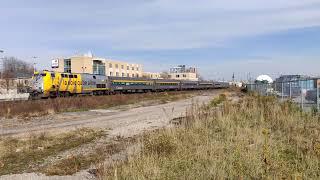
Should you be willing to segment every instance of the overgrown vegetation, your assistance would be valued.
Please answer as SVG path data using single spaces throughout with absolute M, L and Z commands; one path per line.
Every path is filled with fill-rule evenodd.
M 98 138 L 102 137 L 105 133 L 102 131 L 97 131 L 90 129 L 79 129 L 71 132 L 55 135 L 48 135 L 44 133 L 36 136 L 32 136 L 28 138 L 23 140 L 14 138 L 6 138 L 0 139 L 0 175 L 4 175 L 13 173 L 30 172 L 38 165 L 42 163 L 47 157 L 52 156 L 69 149 L 75 148 L 83 144 L 89 143 Z
M 175 128 L 161 130 L 147 135 L 141 139 L 142 150 L 139 154 L 129 157 L 127 161 L 117 163 L 111 168 L 105 168 L 100 175 L 102 178 L 109 179 L 226 179 L 319 179 L 320 175 L 320 123 L 319 116 L 303 112 L 292 102 L 279 103 L 276 98 L 272 97 L 249 96 L 233 103 L 224 99 L 223 94 L 206 107 L 194 107 L 189 111 L 184 123 Z M 217 106 L 220 102 L 222 105 Z
M 107 144 L 101 146 L 96 148 L 91 152 L 87 154 L 80 154 L 67 157 L 52 164 L 50 164 L 46 166 L 39 169 L 40 172 L 45 174 L 49 176 L 56 175 L 71 175 L 76 173 L 84 169 L 90 168 L 91 165 L 95 165 L 101 163 L 103 163 L 106 159 L 112 155 L 116 154 L 125 149 L 126 149 L 126 147 L 135 142 L 135 138 L 125 138 L 127 139 L 123 139 L 116 141 L 112 141 Z
M 193 94 L 190 92 L 165 92 L 163 93 L 158 93 L 136 94 L 127 94 L 107 96 L 89 96 L 79 97 L 61 98 L 42 100 L 33 101 L 13 102 L 0 102 L 0 117 L 10 118 L 15 117 L 25 118 L 32 117 L 36 117 L 50 114 L 55 113 L 71 111 L 82 111 L 90 109 L 102 108 L 106 108 L 121 105 L 131 104 L 148 100 L 156 100 L 163 103 L 189 97 Z

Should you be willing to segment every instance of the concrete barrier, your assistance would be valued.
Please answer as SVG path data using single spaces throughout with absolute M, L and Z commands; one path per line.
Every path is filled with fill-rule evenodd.
M 23 100 L 27 100 L 29 99 L 29 95 L 28 93 L 24 93 L 22 94 L 0 94 L 0 101 L 12 101 Z

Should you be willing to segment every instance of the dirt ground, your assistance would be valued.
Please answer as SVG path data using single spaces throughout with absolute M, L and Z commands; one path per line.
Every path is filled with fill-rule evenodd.
M 72 112 L 64 113 L 31 119 L 27 121 L 17 120 L 18 119 L 12 120 L 4 119 L 0 120 L 0 136 L 11 136 L 20 137 L 27 136 L 31 134 L 44 132 L 49 133 L 59 133 L 86 127 L 96 129 L 101 129 L 106 130 L 108 136 L 101 141 L 107 141 L 115 137 L 119 137 L 123 138 L 130 137 L 141 134 L 146 131 L 153 130 L 169 126 L 172 119 L 179 117 L 185 116 L 186 110 L 193 104 L 199 104 L 208 103 L 215 96 L 223 92 L 223 90 L 216 90 L 214 91 L 207 91 L 202 94 L 191 98 L 163 104 L 159 104 L 151 102 L 147 102 L 130 105 L 122 106 L 106 109 L 99 109 L 82 112 Z M 87 170 L 84 170 L 72 176 L 53 176 L 49 177 L 39 174 L 32 173 L 28 174 L 10 175 L 0 177 L 0 179 L 82 179 L 94 179 L 94 176 L 87 172 Z M 99 141 L 91 144 L 86 144 L 78 149 L 72 150 L 75 152 L 65 152 L 59 156 L 67 156 L 68 154 L 83 153 L 91 149 L 99 144 Z M 51 163 L 55 161 L 55 157 L 49 157 L 46 163 Z

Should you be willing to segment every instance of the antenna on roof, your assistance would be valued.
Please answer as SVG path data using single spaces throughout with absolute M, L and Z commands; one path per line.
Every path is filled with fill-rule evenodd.
M 92 58 L 93 57 L 93 53 L 91 51 L 87 51 L 89 52 L 83 55 L 86 57 L 91 57 Z

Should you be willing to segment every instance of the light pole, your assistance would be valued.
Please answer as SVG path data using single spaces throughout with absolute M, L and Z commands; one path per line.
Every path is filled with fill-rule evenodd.
M 2 75 L 3 71 L 2 73 L 3 69 L 3 59 L 1 56 L 0 61 L 0 79 L 2 79 Z M 0 49 L 0 53 L 5 53 L 3 52 L 5 51 Z
M 36 71 L 36 64 L 38 64 L 34 61 L 39 57 L 34 56 L 32 57 L 33 59 L 33 68 L 34 74 Z

